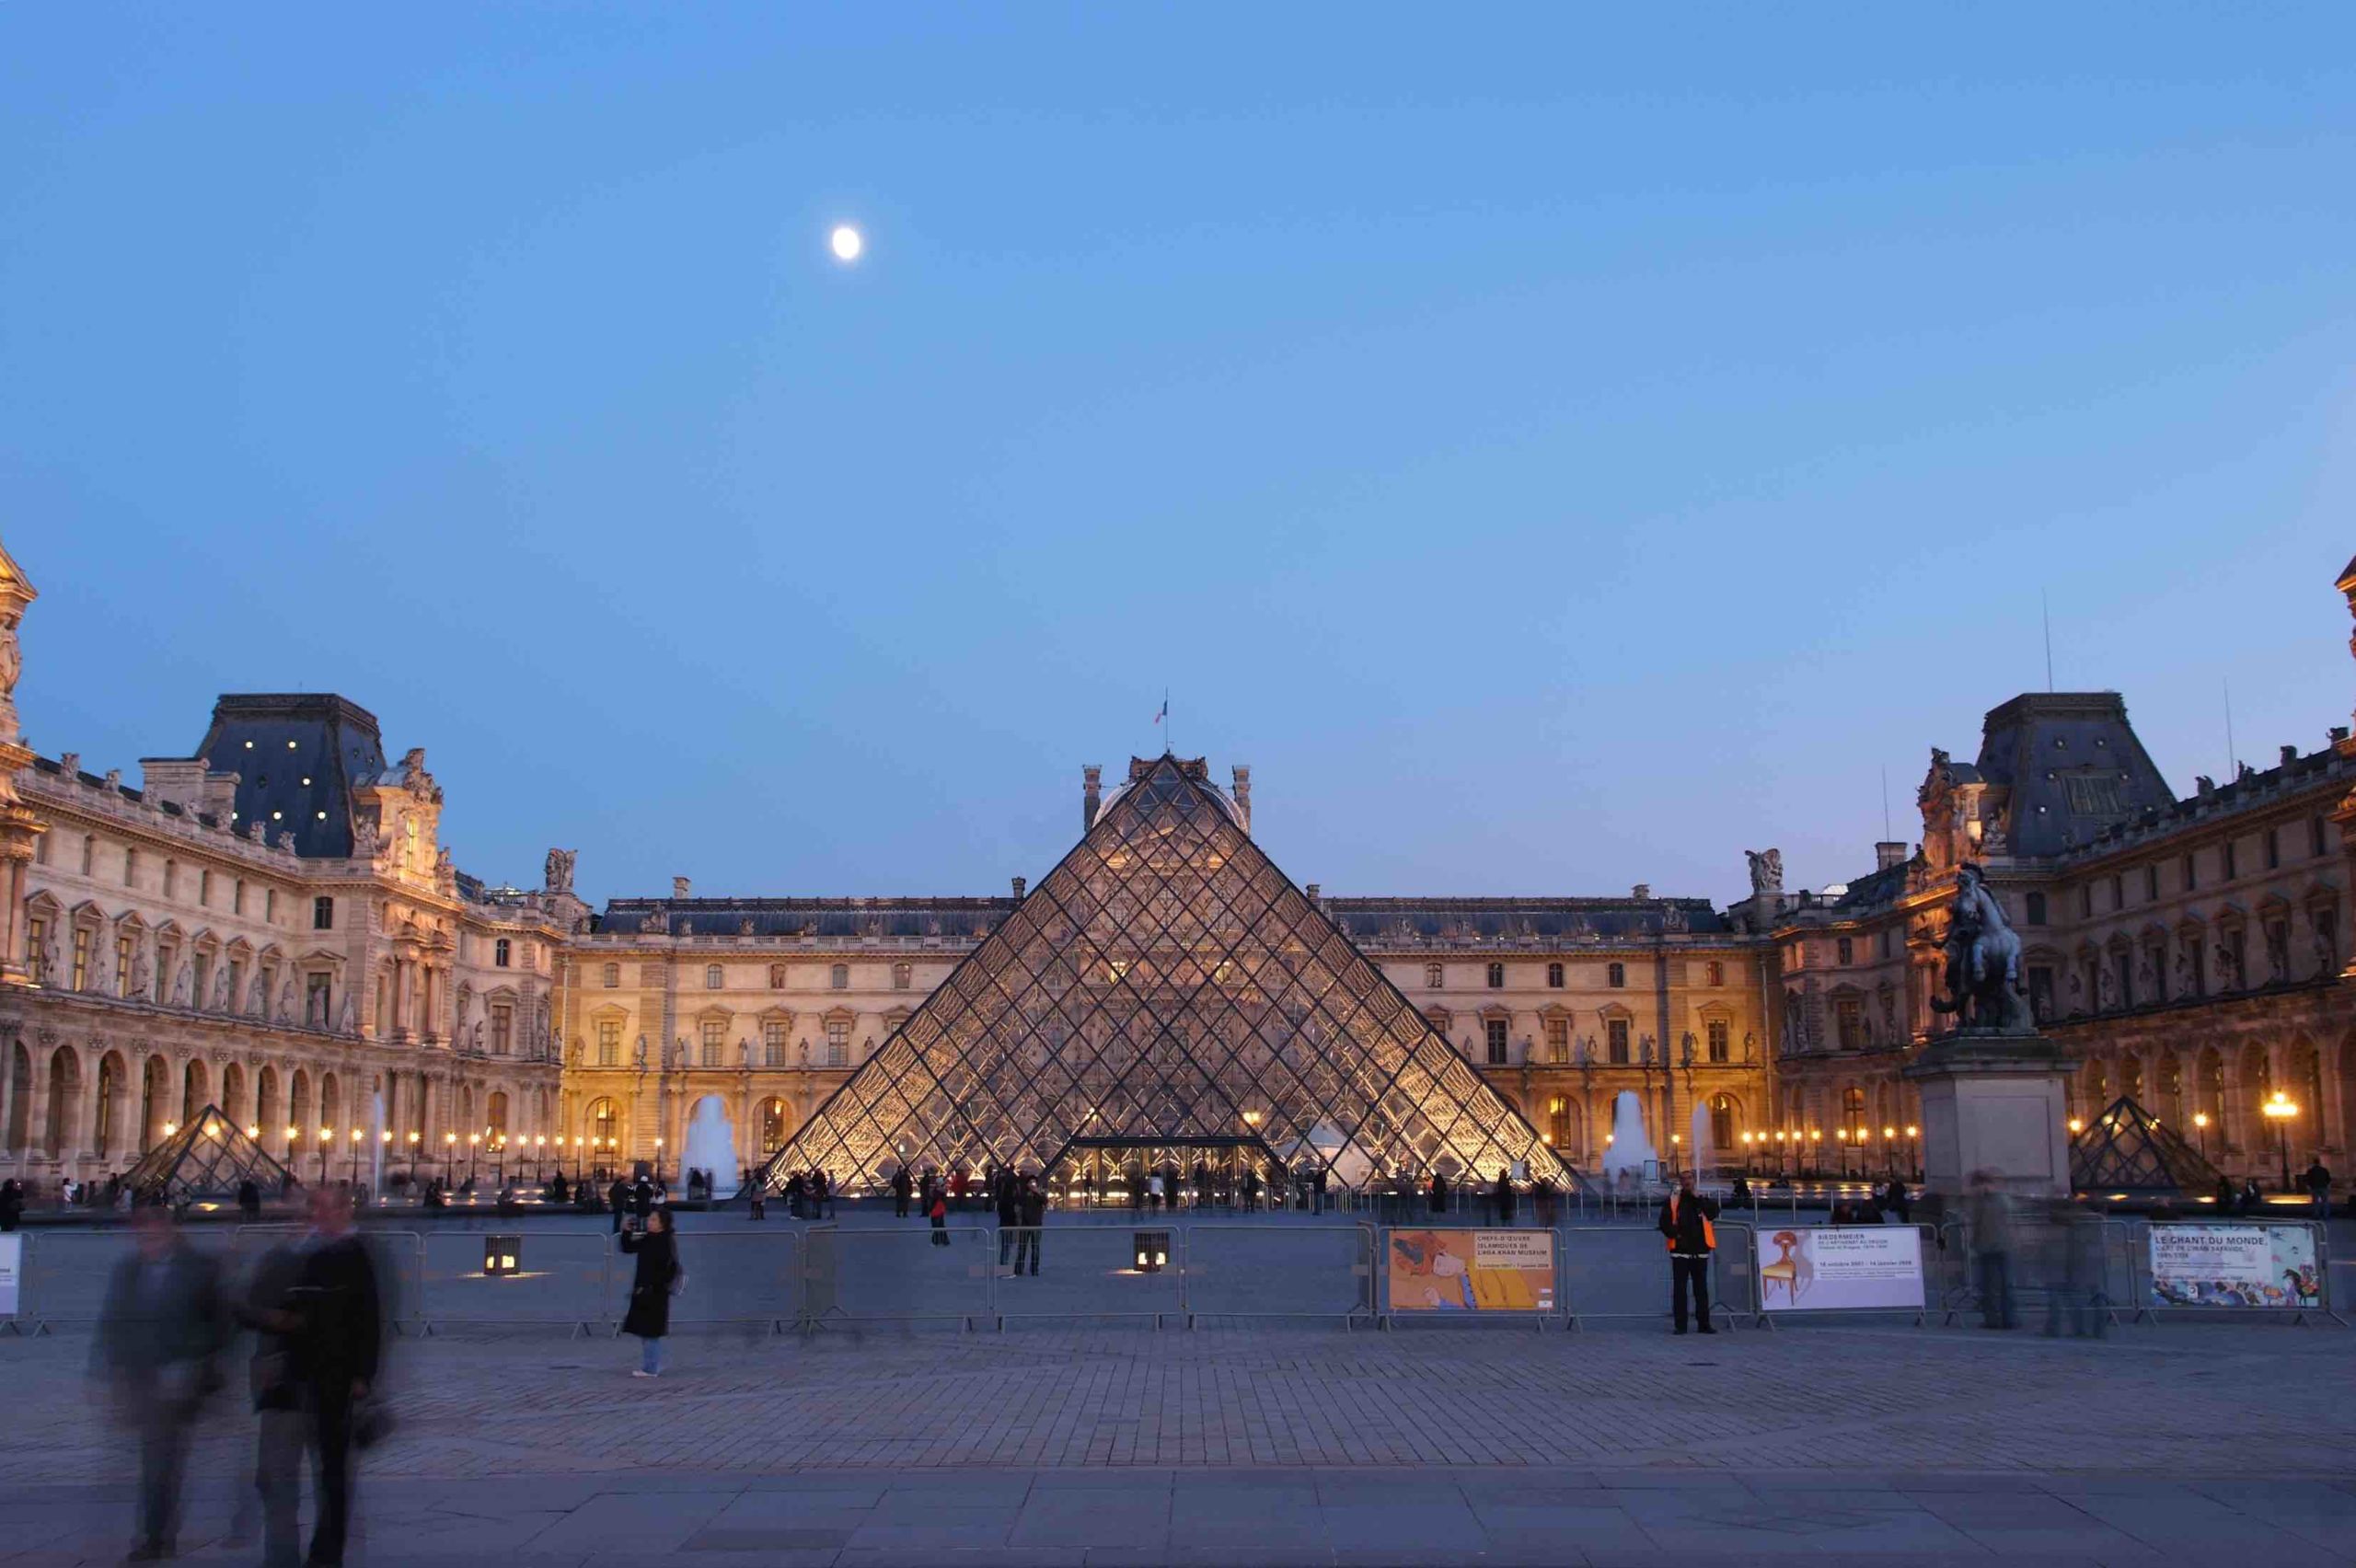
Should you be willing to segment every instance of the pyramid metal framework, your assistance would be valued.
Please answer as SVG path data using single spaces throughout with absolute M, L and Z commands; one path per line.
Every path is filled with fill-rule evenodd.
M 215 1106 L 208 1103 L 201 1113 L 149 1150 L 125 1173 L 124 1183 L 144 1202 L 158 1192 L 171 1204 L 200 1198 L 234 1198 L 241 1182 L 250 1178 L 266 1197 L 279 1193 L 290 1178 L 290 1172 Z
M 756 1179 L 773 1190 L 794 1170 L 823 1169 L 844 1190 L 878 1189 L 898 1170 L 1046 1171 L 1067 1150 L 1158 1143 L 1257 1143 L 1300 1177 L 1321 1165 L 1348 1185 L 1391 1172 L 1490 1175 L 1522 1163 L 1530 1178 L 1566 1179 L 1551 1148 L 1249 837 L 1232 804 L 1207 781 L 1204 762 L 1134 758 L 1127 785 L 1109 797 L 1083 838 L 772 1158 Z
M 2079 1193 L 2123 1192 L 2134 1195 L 2200 1197 L 2214 1190 L 2221 1175 L 2206 1158 L 2131 1098 L 2122 1095 L 2072 1139 L 2071 1166 L 2073 1188 Z

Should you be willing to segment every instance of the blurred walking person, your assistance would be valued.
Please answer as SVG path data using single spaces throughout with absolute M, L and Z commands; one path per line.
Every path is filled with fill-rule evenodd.
M 294 1292 L 300 1279 L 304 1255 L 297 1245 L 273 1247 L 257 1262 L 237 1311 L 237 1320 L 256 1335 L 248 1368 L 248 1390 L 258 1418 L 254 1485 L 262 1517 L 263 1568 L 296 1568 L 301 1561 L 299 1539 L 299 1472 L 309 1435 L 303 1389 L 296 1372 L 299 1337 L 304 1324 Z M 242 1503 L 230 1529 L 231 1545 L 249 1540 L 250 1517 Z
M 382 1295 L 375 1262 L 364 1241 L 354 1232 L 348 1193 L 322 1186 L 308 1193 L 310 1227 L 286 1301 L 292 1319 L 291 1368 L 305 1421 L 298 1429 L 313 1454 L 319 1509 L 305 1562 L 314 1568 L 333 1568 L 343 1561 L 352 1509 L 354 1447 L 359 1445 L 364 1412 L 380 1374 L 383 1344 Z M 275 1455 L 283 1462 L 264 1488 L 266 1532 L 271 1523 L 273 1505 L 287 1533 L 292 1536 L 300 1446 Z
M 1500 1168 L 1493 1193 L 1496 1224 L 1501 1227 L 1512 1227 L 1516 1221 L 1516 1193 L 1507 1170 Z
M 895 1170 L 890 1184 L 895 1199 L 895 1217 L 908 1218 L 913 1185 L 906 1167 L 902 1165 Z
M 167 1208 L 152 1205 L 134 1210 L 135 1253 L 116 1265 L 109 1283 L 93 1356 L 93 1371 L 107 1386 L 119 1416 L 137 1434 L 140 1470 L 136 1541 L 124 1561 L 135 1562 L 165 1561 L 176 1555 L 180 1492 L 191 1430 L 206 1399 L 223 1384 L 217 1363 L 226 1339 L 227 1316 L 215 1262 L 186 1246 Z
M 1011 1174 L 1001 1172 L 997 1183 L 996 1209 L 999 1225 L 999 1264 L 1001 1270 L 1007 1270 L 1022 1220 L 1021 1191 Z
M 0 1233 L 14 1232 L 18 1228 L 25 1205 L 25 1196 L 23 1189 L 16 1179 L 11 1178 L 0 1182 Z
M 662 1342 L 667 1333 L 670 1299 L 685 1284 L 668 1209 L 654 1209 L 646 1219 L 644 1230 L 623 1234 L 620 1242 L 622 1251 L 637 1256 L 629 1305 L 620 1331 L 642 1339 L 641 1367 L 631 1376 L 651 1378 L 660 1377 L 663 1358 Z
M 1709 1294 L 1709 1277 L 1715 1245 L 1715 1220 L 1719 1209 L 1715 1200 L 1695 1193 L 1692 1172 L 1680 1172 L 1678 1188 L 1664 1202 L 1657 1227 L 1665 1237 L 1672 1265 L 1672 1307 L 1673 1332 L 1680 1335 L 1688 1332 L 1688 1297 L 1690 1291 L 1700 1333 L 1714 1333 Z
M 931 1228 L 931 1245 L 945 1247 L 951 1245 L 946 1228 L 947 1209 L 945 1188 L 936 1185 L 930 1185 L 926 1213 Z
M 1970 1174 L 1966 1219 L 1982 1307 L 1983 1329 L 2010 1330 L 2016 1326 L 2012 1296 L 2012 1274 L 2015 1239 L 2010 1196 L 1996 1185 L 1994 1172 L 1982 1169 Z
M 1020 1276 L 1024 1271 L 1024 1264 L 1027 1255 L 1029 1274 L 1035 1277 L 1039 1274 L 1041 1247 L 1047 1201 L 1044 1189 L 1034 1178 L 1025 1177 L 1019 1197 L 1019 1228 L 1013 1259 L 1013 1274 Z

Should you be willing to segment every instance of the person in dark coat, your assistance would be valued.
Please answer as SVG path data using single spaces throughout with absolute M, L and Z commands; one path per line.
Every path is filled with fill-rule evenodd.
M 630 1207 L 632 1195 L 629 1183 L 618 1177 L 609 1190 L 608 1200 L 612 1215 L 612 1230 L 618 1234 L 623 1228 L 623 1221 Z
M 891 1181 L 891 1189 L 895 1196 L 895 1217 L 904 1218 L 909 1216 L 913 1183 L 904 1164 L 896 1170 Z
M 1672 1305 L 1673 1332 L 1687 1333 L 1689 1289 L 1701 1333 L 1714 1333 L 1709 1296 L 1709 1274 L 1715 1245 L 1715 1220 L 1720 1209 L 1715 1200 L 1696 1193 L 1691 1170 L 1680 1173 L 1678 1189 L 1664 1201 L 1657 1228 L 1665 1237 L 1672 1264 Z
M 631 1205 L 633 1214 L 643 1222 L 654 1209 L 655 1189 L 651 1178 L 641 1174 L 633 1190 Z
M 93 1357 L 93 1373 L 103 1380 L 138 1436 L 140 1476 L 136 1540 L 126 1562 L 161 1562 L 175 1556 L 181 1484 L 191 1433 L 207 1397 L 222 1385 L 216 1361 L 226 1341 L 227 1315 L 216 1262 L 185 1245 L 167 1208 L 151 1205 L 133 1210 L 137 1251 L 115 1266 L 106 1292 Z
M 254 1332 L 255 1341 L 248 1368 L 248 1387 L 258 1423 L 255 1484 L 261 1511 L 264 1568 L 294 1568 L 300 1562 L 299 1514 L 301 1466 L 308 1435 L 302 1389 L 295 1373 L 298 1333 L 303 1324 L 293 1292 L 300 1278 L 304 1257 L 297 1246 L 273 1247 L 256 1265 L 236 1315 L 241 1325 Z M 232 1528 L 232 1538 L 243 1538 L 244 1528 Z
M 2327 1222 L 2329 1218 L 2329 1197 L 2332 1182 L 2331 1173 L 2317 1156 L 2312 1157 L 2310 1165 L 2303 1175 L 2302 1183 L 2308 1193 L 2316 1219 L 2319 1222 Z
M 260 1188 L 252 1179 L 247 1178 L 239 1182 L 237 1193 L 237 1205 L 242 1216 L 249 1223 L 259 1217 L 261 1206 Z
M 0 1232 L 13 1232 L 18 1228 L 25 1205 L 24 1190 L 16 1179 L 11 1178 L 0 1183 Z
M 1021 1192 L 1019 1216 L 1021 1227 L 1014 1253 L 1013 1274 L 1021 1275 L 1027 1253 L 1030 1274 L 1035 1277 L 1039 1271 L 1044 1222 L 1048 1205 L 1045 1189 L 1036 1179 L 1025 1177 Z
M 650 1211 L 643 1231 L 623 1234 L 619 1244 L 623 1251 L 636 1255 L 629 1301 L 621 1327 L 622 1332 L 642 1339 L 642 1365 L 632 1377 L 659 1378 L 662 1366 L 662 1340 L 667 1333 L 670 1300 L 683 1280 L 670 1215 L 666 1209 Z
M 1022 1224 L 1020 1190 L 1011 1176 L 1005 1176 L 998 1182 L 996 1208 L 999 1226 L 999 1262 L 1001 1269 L 1006 1269 L 1015 1243 L 1018 1228 Z
M 318 1478 L 319 1513 L 306 1560 L 311 1565 L 337 1565 L 342 1562 L 351 1508 L 353 1447 L 359 1416 L 379 1376 L 383 1346 L 382 1298 L 374 1259 L 352 1227 L 348 1194 L 320 1187 L 309 1194 L 311 1224 L 295 1285 L 289 1294 L 300 1320 L 294 1344 L 294 1373 L 303 1390 Z
M 1500 1169 L 1496 1182 L 1493 1196 L 1497 1224 L 1502 1227 L 1512 1227 L 1516 1218 L 1516 1194 L 1507 1171 Z
M 947 1205 L 945 1190 L 936 1185 L 929 1185 L 929 1198 L 927 1207 L 927 1216 L 932 1230 L 931 1244 L 945 1247 L 951 1244 L 946 1231 Z
M 1445 1213 L 1448 1204 L 1449 1187 L 1444 1175 L 1436 1172 L 1431 1179 L 1428 1189 L 1429 1210 L 1432 1214 Z
M 1324 1166 L 1319 1165 L 1312 1171 L 1311 1178 L 1311 1187 L 1313 1214 L 1321 1215 L 1324 1212 L 1328 1181 L 1328 1172 Z

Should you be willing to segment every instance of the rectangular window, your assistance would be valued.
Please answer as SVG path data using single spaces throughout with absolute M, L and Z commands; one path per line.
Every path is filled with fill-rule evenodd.
M 2112 909 L 2116 911 L 2124 908 L 2123 881 L 2119 874 L 2113 873 L 2109 882 L 2109 894 Z
M 49 843 L 52 834 L 43 832 L 35 838 L 35 863 L 43 866 L 50 864 L 50 853 Z
M 772 1020 L 763 1022 L 764 1065 L 769 1067 L 783 1067 L 786 1064 L 786 1026 L 782 1020 Z
M 87 878 L 94 873 L 95 857 L 95 836 L 85 835 L 82 845 L 81 866 L 81 874 Z
M 724 969 L 720 964 L 707 965 L 705 975 L 705 987 L 709 990 L 719 990 L 724 988 Z
M 848 1065 L 851 1023 L 848 1019 L 832 1019 L 826 1022 L 826 1065 L 831 1067 L 840 1067 Z
M 201 1009 L 206 1006 L 207 985 L 212 970 L 212 958 L 208 953 L 199 952 L 193 955 L 191 966 L 192 981 L 191 1007 Z
M 200 881 L 199 903 L 201 907 L 209 907 L 213 882 L 213 872 L 209 868 L 201 870 Z
M 1492 963 L 1486 965 L 1486 983 L 1489 988 L 1502 988 L 1506 982 L 1506 966 L 1500 963 Z
M 1611 988 L 1624 988 L 1626 983 L 1625 969 L 1622 963 L 1615 962 L 1609 964 L 1607 968 L 1607 984 Z
M 1705 963 L 1705 984 L 1712 987 L 1722 987 L 1725 984 L 1725 966 L 1722 961 L 1712 960 Z
M 124 866 L 122 882 L 125 887 L 134 887 L 136 883 L 137 863 L 137 849 L 127 847 L 124 852 Z
M 128 935 L 121 935 L 115 940 L 115 980 L 118 997 L 128 997 L 132 995 L 133 939 Z
M 2263 850 L 2265 868 L 2269 870 L 2279 869 L 2281 862 L 2280 832 L 2278 827 L 2269 826 L 2265 832 L 2263 837 Z
M 1730 1060 L 1730 1025 L 1726 1019 L 1711 1019 L 1705 1023 L 1707 1059 L 1714 1064 L 1725 1064 Z
M 47 928 L 46 922 L 39 917 L 31 917 L 29 923 L 29 966 L 31 976 L 36 984 L 46 985 L 51 982 L 47 973 L 45 941 Z
M 894 965 L 892 971 L 892 986 L 895 990 L 908 990 L 912 984 L 912 966 L 905 962 Z
M 512 947 L 510 939 L 501 938 L 494 940 L 493 948 L 493 963 L 495 967 L 507 968 L 511 966 L 512 959 Z
M 2159 898 L 2159 880 L 2156 862 L 2144 866 L 2144 897 L 2147 903 L 2156 903 Z
M 2090 918 L 2092 915 L 2092 885 L 2088 883 L 2080 885 L 2078 889 L 2078 903 L 2079 916 L 2081 919 Z
M 177 870 L 177 862 L 167 859 L 164 864 L 162 881 L 162 894 L 167 899 L 172 898 L 176 893 Z
M 1565 965 L 1560 962 L 1547 963 L 1546 972 L 1546 984 L 1549 988 L 1560 989 L 1565 987 Z
M 73 934 L 73 948 L 71 964 L 71 989 L 77 992 L 83 990 L 87 984 L 91 932 L 86 928 L 76 928 Z
M 1484 1020 L 1484 1032 L 1488 1065 L 1507 1066 L 1508 1046 L 1507 1021 L 1501 1019 Z
M 722 1066 L 724 1043 L 725 1022 L 720 1020 L 707 1020 L 702 1022 L 700 1032 L 701 1065 L 706 1067 L 718 1067 Z
M 2195 891 L 2198 885 L 2195 859 L 2193 853 L 2187 853 L 2182 859 L 2182 890 L 2188 893 Z
M 1843 936 L 1837 940 L 1837 963 L 1843 966 L 1851 964 L 1854 960 L 1853 938 Z
M 603 988 L 618 988 L 620 982 L 620 967 L 618 963 L 608 963 L 603 965 L 601 974 Z
M 2223 876 L 2225 881 L 2235 880 L 2237 875 L 2237 842 L 2229 838 L 2222 845 L 2222 856 Z
M 830 967 L 830 988 L 840 990 L 849 988 L 849 971 L 848 965 L 837 964 Z M 1123 962 L 1115 964 L 1115 969 L 1121 973 L 1126 973 L 1126 963 Z
M 490 1009 L 491 1034 L 491 1049 L 493 1055 L 505 1056 L 511 1053 L 513 1037 L 513 1010 L 509 1005 L 496 1004 Z
M 2327 853 L 2326 818 L 2319 814 L 2310 818 L 2310 857 L 2320 858 Z
M 246 885 L 241 878 L 235 882 L 233 890 L 232 913 L 237 915 L 244 915 Z
M 1607 1046 L 1607 1058 L 1611 1063 L 1623 1065 L 1629 1062 L 1629 1020 L 1615 1018 L 1606 1020 Z
M 323 895 L 313 898 L 313 929 L 318 930 L 331 930 L 334 925 L 334 900 L 331 896 Z
M 619 1066 L 621 1024 L 619 1020 L 606 1019 L 596 1021 L 596 1064 L 603 1068 Z
M 277 889 L 271 888 L 265 891 L 265 921 L 274 923 L 276 916 Z
M 1569 1060 L 1569 1020 L 1565 1018 L 1550 1018 L 1545 1020 L 1544 1025 L 1548 1062 L 1555 1064 L 1564 1064 Z
M 1836 998 L 1835 1009 L 1837 1036 L 1841 1049 L 1853 1051 L 1862 1049 L 1865 1043 L 1864 1036 L 1862 998 L 1851 995 Z

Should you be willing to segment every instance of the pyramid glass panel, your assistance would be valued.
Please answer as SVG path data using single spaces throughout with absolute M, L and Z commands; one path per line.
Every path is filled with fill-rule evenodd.
M 149 1150 L 125 1173 L 124 1183 L 144 1203 L 159 1198 L 173 1205 L 203 1199 L 234 1200 L 242 1182 L 250 1179 L 265 1197 L 276 1197 L 293 1182 L 290 1171 L 215 1107 L 208 1103 L 201 1113 Z
M 2073 1188 L 2081 1194 L 2125 1193 L 2134 1197 L 2173 1197 L 2194 1199 L 2213 1192 L 2222 1176 L 2204 1156 L 2131 1098 L 2119 1097 L 2073 1137 L 2070 1153 Z
M 1533 1128 L 1499 1098 L 1351 942 L 1255 846 L 1199 759 L 1134 759 L 1128 782 L 1107 800 L 1089 833 L 769 1161 L 760 1179 L 774 1189 L 791 1170 L 823 1167 L 844 1190 L 879 1190 L 897 1170 L 980 1172 L 989 1165 L 1042 1173 L 1061 1165 L 1098 1182 L 1146 1170 L 1286 1166 L 1298 1178 L 1322 1167 L 1345 1186 L 1394 1174 L 1461 1176 L 1519 1164 L 1529 1177 L 1565 1181 L 1565 1172 Z

